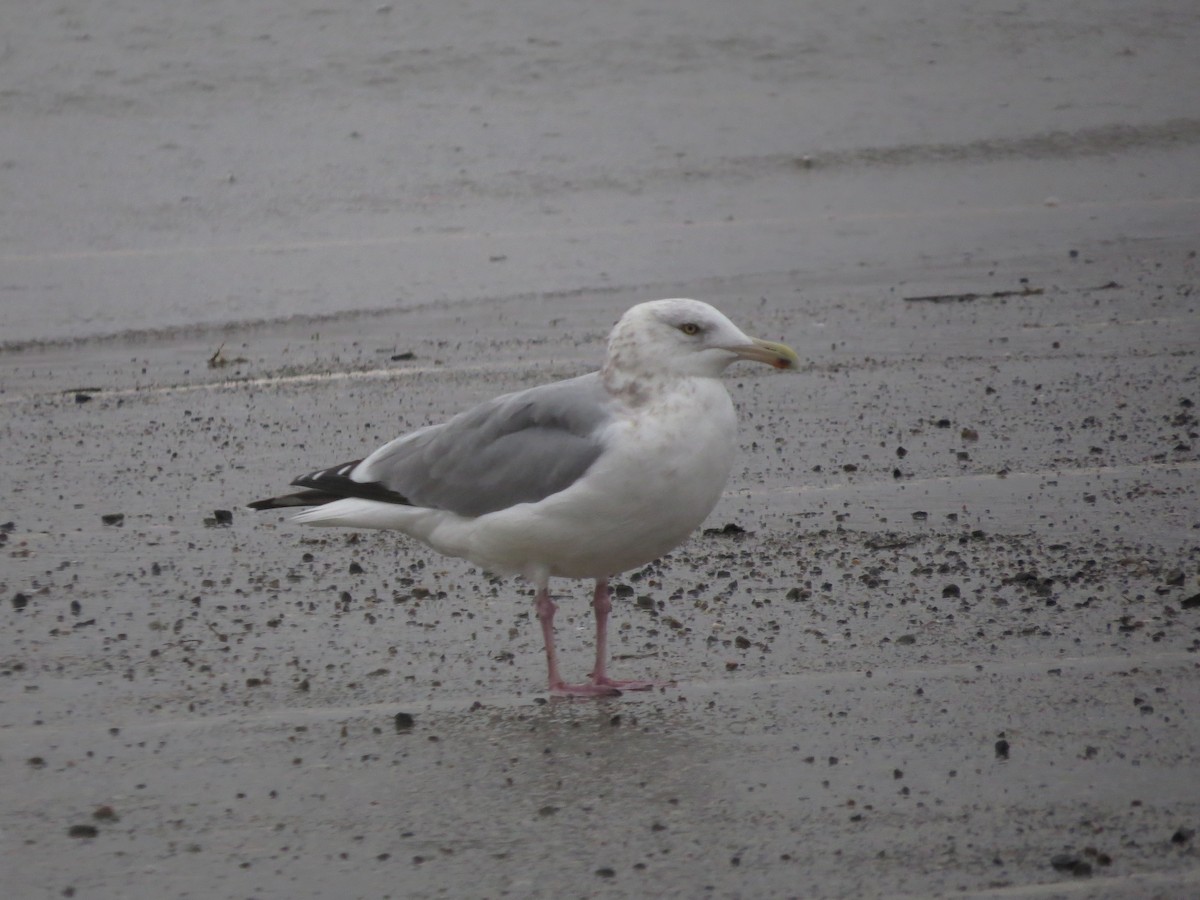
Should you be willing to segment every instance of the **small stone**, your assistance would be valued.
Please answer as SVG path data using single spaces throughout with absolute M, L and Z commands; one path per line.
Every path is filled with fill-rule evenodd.
M 1068 872 L 1076 877 L 1090 877 L 1092 873 L 1092 865 L 1074 854 L 1062 853 L 1051 858 L 1050 863 L 1056 871 Z
M 97 807 L 93 812 L 93 818 L 102 821 L 117 821 L 118 817 L 113 807 L 107 804 Z
M 735 639 L 735 645 L 740 649 L 749 649 L 752 645 L 750 640 L 744 636 L 738 635 Z
M 364 570 L 360 564 L 352 561 L 349 565 L 348 572 L 349 570 L 349 574 L 354 575 L 363 574 Z
M 394 726 L 396 731 L 400 733 L 411 731 L 415 726 L 415 719 L 412 714 L 405 712 L 399 712 L 394 717 Z
M 944 587 L 942 591 L 942 598 L 948 598 L 959 597 L 961 594 L 961 590 L 957 584 L 949 584 Z
M 1000 739 L 995 742 L 994 749 L 995 755 L 997 759 L 1008 760 L 1009 756 L 1010 746 L 1008 741 L 1004 739 Z
M 1199 593 L 1181 601 L 1180 606 L 1184 609 L 1191 609 L 1200 608 L 1200 593 Z
M 231 510 L 225 509 L 216 509 L 213 514 L 215 521 L 218 525 L 228 525 L 232 523 L 233 519 L 233 514 Z
M 94 838 L 98 836 L 98 829 L 93 824 L 79 824 L 71 826 L 68 830 L 68 836 L 75 838 Z
M 11 602 L 14 609 L 19 610 L 25 609 L 28 605 L 30 598 L 26 594 L 18 592 L 11 598 Z
M 103 514 L 101 517 L 103 525 L 116 526 L 122 526 L 125 518 L 124 513 L 113 513 L 109 514 Z
M 721 536 L 742 535 L 746 533 L 745 529 L 735 523 L 728 523 L 720 528 L 709 528 L 704 530 L 704 535 L 709 536 Z
M 1170 839 L 1173 844 L 1183 844 L 1189 842 L 1195 834 L 1195 830 L 1190 828 L 1179 827 Z
M 594 871 L 596 875 L 603 878 L 610 878 L 615 877 L 615 871 L 610 867 L 601 867 Z

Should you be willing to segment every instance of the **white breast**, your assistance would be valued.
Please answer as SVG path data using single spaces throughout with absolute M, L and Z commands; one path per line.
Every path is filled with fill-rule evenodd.
M 537 503 L 521 505 L 471 520 L 446 523 L 427 538 L 439 550 L 468 558 L 485 567 L 537 577 L 538 573 L 577 578 L 604 577 L 646 564 L 682 543 L 704 520 L 720 497 L 730 472 L 736 447 L 736 418 L 730 397 L 719 379 L 691 378 L 674 382 L 669 389 L 656 392 L 651 402 L 627 408 L 605 432 L 606 452 L 576 485 Z

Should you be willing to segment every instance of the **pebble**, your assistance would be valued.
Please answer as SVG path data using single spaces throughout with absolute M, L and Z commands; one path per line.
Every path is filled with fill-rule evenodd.
M 735 535 L 742 535 L 746 533 L 745 529 L 734 523 L 728 523 L 720 528 L 710 528 L 704 529 L 703 535 L 708 536 Z
M 1049 864 L 1057 871 L 1068 872 L 1078 877 L 1090 877 L 1092 873 L 1092 865 L 1075 854 L 1061 853 L 1052 857 Z
M 400 712 L 395 715 L 394 720 L 394 724 L 396 731 L 401 733 L 412 730 L 415 725 L 415 719 L 412 714 L 405 712 Z

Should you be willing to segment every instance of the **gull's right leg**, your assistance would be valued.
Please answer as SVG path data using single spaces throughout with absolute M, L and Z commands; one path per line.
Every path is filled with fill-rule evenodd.
M 569 684 L 564 681 L 559 672 L 555 646 L 553 621 L 557 608 L 549 593 L 548 577 L 538 578 L 535 601 L 536 614 L 541 624 L 548 667 L 549 688 L 551 693 L 558 696 L 617 696 L 621 691 L 614 685 L 601 683 Z

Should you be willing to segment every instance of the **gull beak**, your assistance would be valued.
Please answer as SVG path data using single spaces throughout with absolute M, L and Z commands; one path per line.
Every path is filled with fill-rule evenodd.
M 765 363 L 781 370 L 798 368 L 800 361 L 796 352 L 785 344 L 752 338 L 750 343 L 728 348 L 741 359 Z

